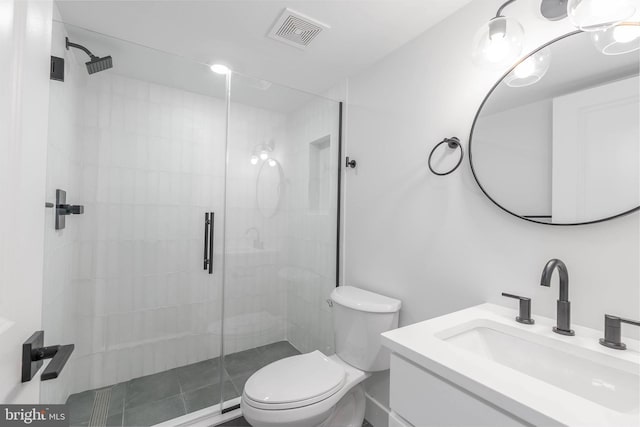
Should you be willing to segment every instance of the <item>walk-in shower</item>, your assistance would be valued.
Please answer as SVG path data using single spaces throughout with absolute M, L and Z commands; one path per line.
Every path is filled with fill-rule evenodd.
M 245 381 L 259 368 L 284 357 L 317 349 L 332 355 L 333 341 L 330 310 L 325 301 L 336 284 L 337 259 L 338 157 L 340 134 L 340 103 L 239 74 L 217 75 L 205 64 L 54 21 L 52 55 L 66 58 L 65 82 L 51 80 L 47 183 L 47 197 L 53 200 L 57 189 L 65 190 L 69 199 L 84 206 L 84 214 L 67 221 L 65 230 L 55 230 L 53 213 L 46 218 L 43 324 L 49 342 L 75 343 L 75 350 L 59 379 L 43 382 L 41 402 L 68 403 L 72 425 L 146 426 L 190 416 L 211 416 L 236 409 Z M 88 76 L 66 37 L 99 52 L 110 52 L 117 60 L 117 68 Z M 102 67 L 86 64 L 90 74 L 107 66 Z

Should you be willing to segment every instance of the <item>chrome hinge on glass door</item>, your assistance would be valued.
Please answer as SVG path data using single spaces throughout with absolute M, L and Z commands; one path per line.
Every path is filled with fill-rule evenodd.
M 204 245 L 204 270 L 208 270 L 208 274 L 213 274 L 213 252 L 214 230 L 214 212 L 206 212 L 205 215 Z

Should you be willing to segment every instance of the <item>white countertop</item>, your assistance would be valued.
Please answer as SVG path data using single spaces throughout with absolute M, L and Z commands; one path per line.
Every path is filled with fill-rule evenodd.
M 623 367 L 631 375 L 640 375 L 640 347 L 637 341 L 622 337 L 628 349 L 623 351 L 610 349 L 600 345 L 599 340 L 604 332 L 572 324 L 576 336 L 565 336 L 554 333 L 551 329 L 556 320 L 534 315 L 535 325 L 523 325 L 514 320 L 518 311 L 487 303 L 387 332 L 382 334 L 382 343 L 393 352 L 461 387 L 524 420 L 536 425 L 617 426 L 640 426 L 640 415 L 637 411 L 627 412 L 618 412 L 548 383 L 454 345 L 441 338 L 443 331 L 450 330 L 473 321 L 489 321 L 502 325 L 517 333 L 520 329 L 524 335 L 540 337 L 546 344 L 553 343 L 554 347 L 570 353 L 572 349 L 585 350 L 593 360 L 604 360 Z

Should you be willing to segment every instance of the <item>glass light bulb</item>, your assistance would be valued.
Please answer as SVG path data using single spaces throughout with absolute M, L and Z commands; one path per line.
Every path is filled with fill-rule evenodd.
M 529 56 L 518 65 L 506 76 L 504 80 L 507 85 L 511 87 L 522 87 L 534 84 L 541 80 L 547 72 L 551 63 L 551 50 L 547 47 Z
M 640 26 L 634 25 L 619 25 L 613 28 L 613 37 L 616 42 L 621 43 L 628 43 L 640 37 Z
M 584 31 L 599 31 L 610 28 L 634 15 L 635 11 L 634 3 L 630 0 L 569 0 L 567 7 L 567 12 L 570 20 L 574 26 Z
M 502 61 L 508 53 L 509 49 L 508 43 L 504 38 L 496 38 L 492 39 L 490 44 L 487 47 L 484 53 L 487 59 L 492 63 L 496 63 Z
M 597 32 L 591 32 L 592 42 L 599 51 L 606 55 L 622 55 L 640 50 L 640 23 L 634 22 L 625 22 L 611 28 Z
M 487 68 L 499 69 L 507 67 L 514 63 L 520 55 L 522 51 L 524 36 L 524 31 L 522 27 L 516 20 L 509 18 L 500 16 L 492 19 L 480 28 L 474 40 L 473 60 L 478 65 Z
M 277 163 L 276 162 L 274 159 L 269 159 L 268 161 L 268 165 L 271 167 L 275 167 Z
M 602 15 L 607 13 L 607 4 L 611 2 L 611 0 L 592 0 L 590 6 L 590 11 L 592 15 Z
M 262 150 L 259 155 L 261 160 L 267 160 L 268 156 L 268 152 L 266 150 Z
M 489 36 L 492 41 L 500 40 L 504 39 L 506 33 L 500 32 L 499 31 L 494 33 Z
M 254 155 L 252 155 L 250 159 L 250 161 L 252 165 L 256 165 L 258 162 L 258 157 Z
M 489 39 L 493 41 L 504 39 L 506 34 L 506 20 L 501 19 L 497 19 L 493 18 L 489 23 Z
M 524 61 L 515 68 L 513 72 L 516 77 L 521 78 L 525 78 L 531 76 L 535 70 L 535 60 L 532 56 Z

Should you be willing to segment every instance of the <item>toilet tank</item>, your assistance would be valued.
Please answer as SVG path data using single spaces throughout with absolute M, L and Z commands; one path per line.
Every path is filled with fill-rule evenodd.
M 340 286 L 333 290 L 331 294 L 336 354 L 344 361 L 361 370 L 368 372 L 373 372 L 389 369 L 389 352 L 381 344 L 381 333 L 397 328 L 401 301 L 351 286 Z

